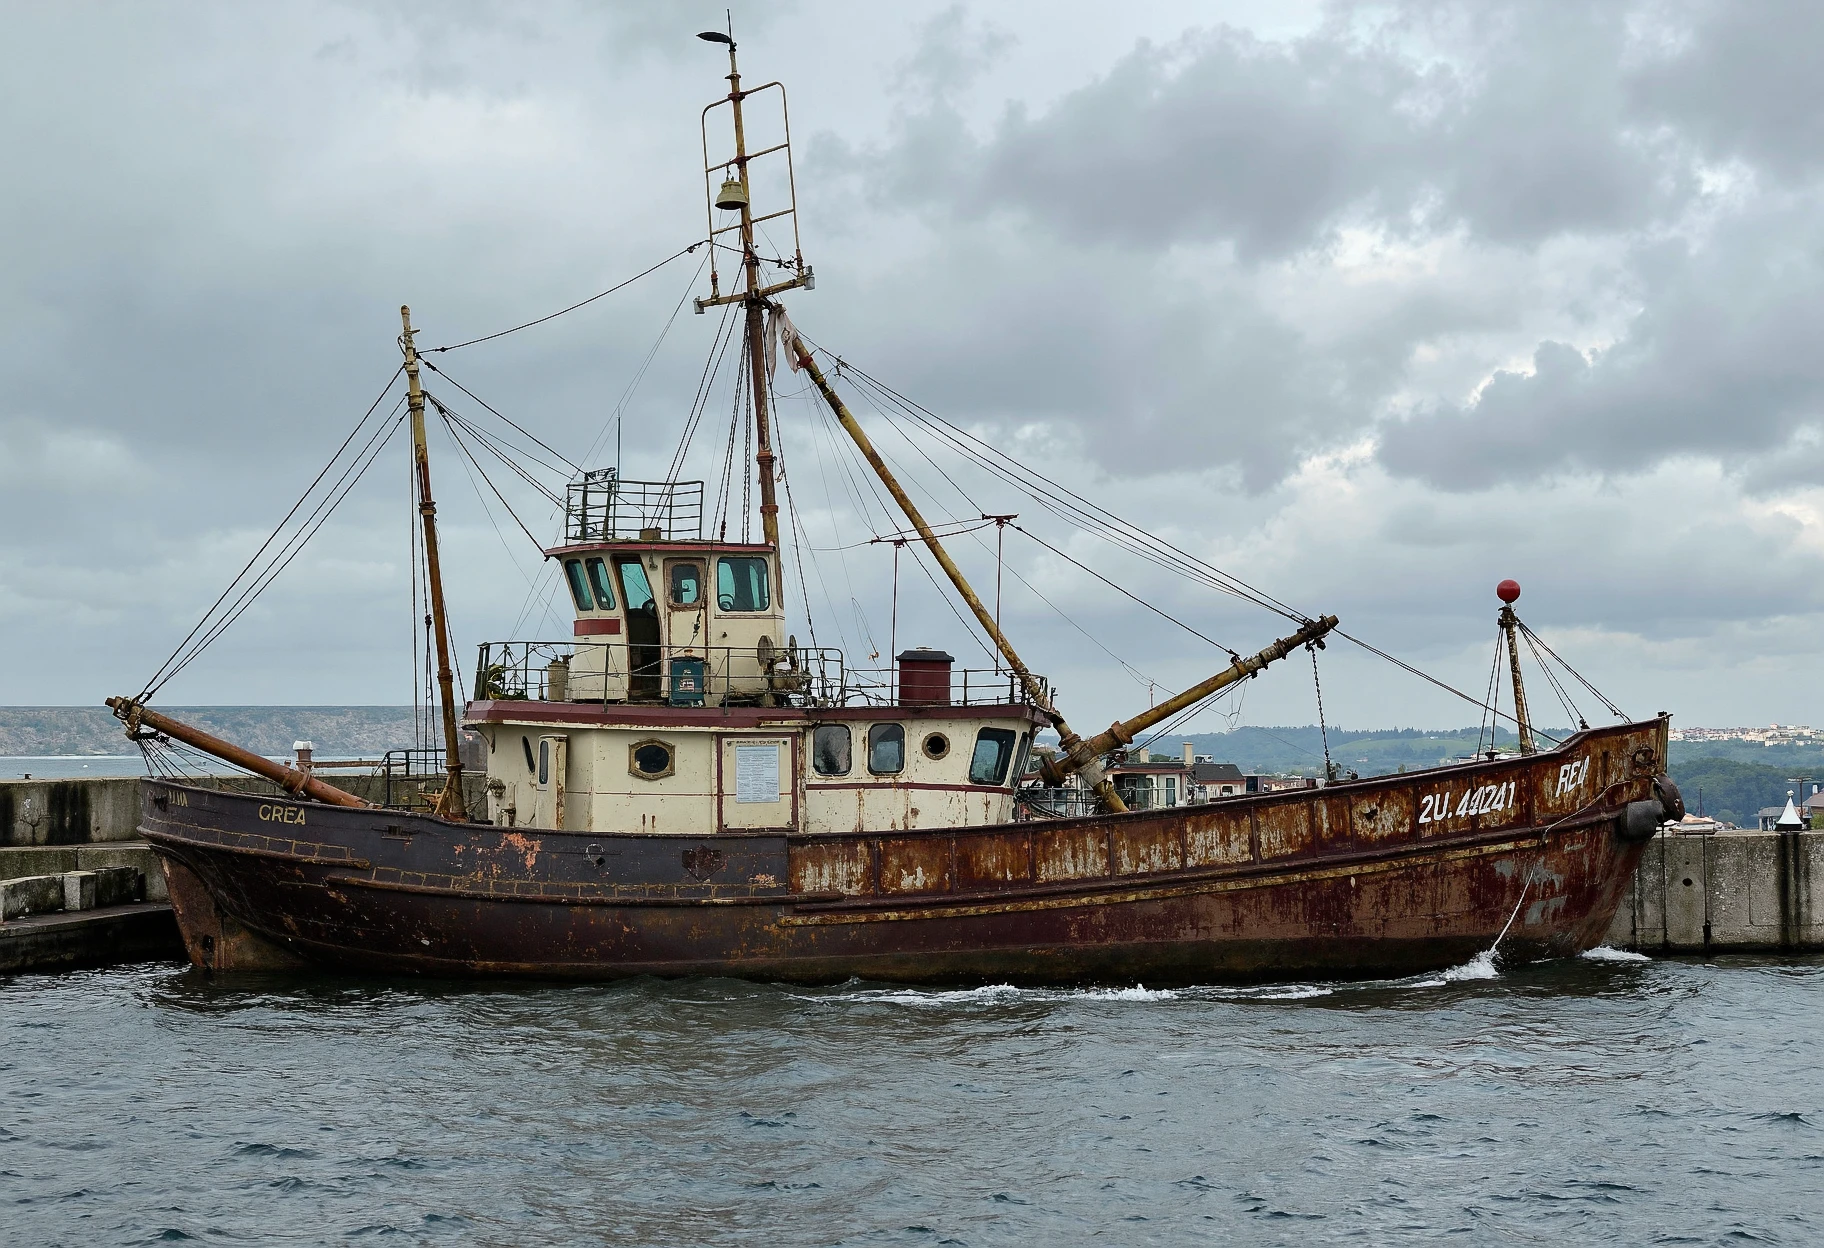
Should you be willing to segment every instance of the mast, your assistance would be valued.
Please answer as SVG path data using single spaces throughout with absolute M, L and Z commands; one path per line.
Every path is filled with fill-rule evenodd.
M 1520 585 L 1511 579 L 1502 581 L 1496 591 L 1504 603 L 1497 620 L 1505 636 L 1510 663 L 1510 672 L 1514 697 L 1517 734 L 1520 754 L 1531 755 L 1536 749 L 1532 734 L 1517 646 L 1517 632 L 1518 620 L 1512 604 L 1520 595 Z
M 420 364 L 415 345 L 409 306 L 401 306 L 402 334 L 400 339 L 408 385 L 408 398 L 419 509 L 422 521 L 428 591 L 437 654 L 444 737 L 446 783 L 434 806 L 435 815 L 454 820 L 467 819 L 461 781 L 462 771 L 446 611 L 441 575 L 424 415 L 425 401 L 420 382 Z
M 775 456 L 771 446 L 763 336 L 765 301 L 758 293 L 761 285 L 758 256 L 754 244 L 754 228 L 743 113 L 744 98 L 737 63 L 735 43 L 730 36 L 710 41 L 727 43 L 729 62 L 729 101 L 732 113 L 735 153 L 733 165 L 741 191 L 738 208 L 745 290 L 737 296 L 744 303 L 745 329 L 757 447 L 756 464 L 760 495 L 760 509 L 764 543 L 776 550 L 780 548 L 774 475 Z M 701 36 L 709 40 L 710 31 Z
M 720 165 L 708 165 L 707 116 L 717 103 L 704 108 L 705 173 L 733 169 L 713 205 L 725 211 L 737 211 L 744 287 L 725 296 L 718 291 L 714 259 L 715 237 L 729 227 L 716 227 L 712 213 L 709 237 L 711 248 L 711 298 L 695 301 L 699 314 L 707 307 L 736 302 L 744 304 L 745 332 L 757 447 L 755 455 L 764 543 L 776 551 L 780 548 L 774 468 L 776 458 L 771 442 L 764 332 L 768 296 L 787 289 L 811 286 L 812 274 L 803 264 L 801 250 L 795 255 L 793 276 L 763 287 L 755 238 L 756 222 L 791 215 L 796 240 L 795 189 L 790 207 L 755 217 L 751 195 L 750 161 L 782 152 L 787 162 L 788 183 L 795 188 L 795 178 L 791 171 L 789 117 L 785 111 L 783 87 L 775 81 L 753 90 L 743 90 L 737 62 L 737 46 L 731 34 L 704 30 L 699 39 L 728 46 L 730 88 L 725 100 L 731 111 L 734 143 L 734 158 Z M 744 104 L 749 98 L 769 90 L 779 90 L 785 141 L 750 154 L 746 142 Z

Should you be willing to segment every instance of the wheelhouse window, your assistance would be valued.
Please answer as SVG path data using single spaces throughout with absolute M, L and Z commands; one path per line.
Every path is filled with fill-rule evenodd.
M 848 774 L 852 765 L 852 737 L 850 728 L 845 724 L 822 724 L 813 730 L 812 757 L 814 770 L 820 775 L 839 776 Z
M 762 557 L 730 557 L 717 559 L 717 605 L 719 610 L 726 612 L 754 612 L 767 610 L 770 606 L 770 592 L 767 560 Z
M 579 559 L 564 560 L 565 575 L 577 609 L 581 611 L 591 611 L 594 606 L 588 586 L 585 580 L 583 565 Z
M 589 558 L 587 562 L 588 580 L 592 589 L 597 609 L 610 610 L 616 605 L 610 579 L 603 558 Z
M 618 563 L 626 604 L 630 610 L 651 610 L 654 605 L 654 597 L 646 573 L 637 559 L 627 559 Z
M 1010 730 L 986 728 L 979 731 L 971 761 L 969 776 L 971 783 L 983 785 L 1001 785 L 1005 780 L 1014 751 L 1016 733 Z
M 702 566 L 693 562 L 679 562 L 670 567 L 670 603 L 674 606 L 695 606 L 702 601 Z
M 905 763 L 905 735 L 903 726 L 895 723 L 871 725 L 868 735 L 868 769 L 875 774 L 896 774 L 903 771 Z

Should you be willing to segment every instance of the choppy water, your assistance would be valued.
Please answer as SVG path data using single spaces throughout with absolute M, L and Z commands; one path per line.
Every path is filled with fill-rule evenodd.
M 592 987 L 475 985 L 289 977 L 216 979 L 164 964 L 0 982 L 0 1244 L 217 1242 L 984 1244 L 1245 1242 L 1814 1243 L 1824 1239 L 1823 960 L 1648 962 L 1618 954 L 1498 973 L 1481 961 L 1448 976 L 1366 985 L 1153 991 L 919 990 L 862 985 L 816 990 L 709 981 Z

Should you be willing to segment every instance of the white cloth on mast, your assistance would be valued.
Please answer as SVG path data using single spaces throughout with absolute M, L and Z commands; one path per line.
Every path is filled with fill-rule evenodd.
M 786 361 L 794 372 L 802 370 L 802 363 L 794 346 L 798 338 L 798 332 L 781 304 L 774 302 L 769 309 L 768 317 L 763 330 L 763 338 L 767 376 L 771 380 L 776 372 L 778 350 L 782 344 L 785 349 Z

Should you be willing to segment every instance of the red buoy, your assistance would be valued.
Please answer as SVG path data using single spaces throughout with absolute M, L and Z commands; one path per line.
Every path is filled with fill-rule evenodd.
M 1497 585 L 1497 595 L 1504 603 L 1511 604 L 1520 596 L 1521 588 L 1517 581 L 1510 579 L 1504 579 Z

